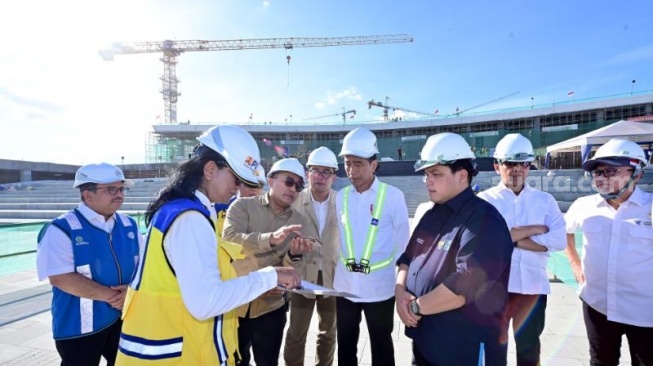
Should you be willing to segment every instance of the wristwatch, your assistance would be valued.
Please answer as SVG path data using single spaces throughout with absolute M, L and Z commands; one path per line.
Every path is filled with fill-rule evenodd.
M 409 311 L 414 315 L 421 316 L 424 315 L 420 313 L 420 307 L 418 303 L 417 304 L 417 299 L 413 300 L 409 303 Z

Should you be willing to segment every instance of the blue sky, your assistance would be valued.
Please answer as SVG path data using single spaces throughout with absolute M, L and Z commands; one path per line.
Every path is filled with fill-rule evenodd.
M 200 39 L 210 40 L 285 37 L 326 37 L 409 33 L 415 42 L 385 45 L 187 53 L 178 57 L 177 74 L 179 80 L 178 120 L 205 124 L 246 123 L 251 114 L 254 122 L 291 120 L 299 124 L 303 119 L 357 109 L 356 122 L 380 120 L 381 108 L 368 109 L 366 102 L 371 99 L 414 110 L 444 114 L 466 109 L 519 91 L 512 97 L 475 109 L 479 111 L 526 105 L 568 100 L 567 92 L 574 91 L 577 99 L 653 89 L 653 29 L 650 18 L 653 6 L 649 0 L 618 1 L 340 1 L 259 1 L 237 0 L 135 1 L 7 0 L 0 2 L 0 110 L 0 158 L 78 164 L 104 160 L 115 164 L 144 162 L 147 133 L 164 113 L 160 91 L 163 68 L 158 54 L 120 55 L 110 62 L 101 60 L 97 51 L 118 42 Z

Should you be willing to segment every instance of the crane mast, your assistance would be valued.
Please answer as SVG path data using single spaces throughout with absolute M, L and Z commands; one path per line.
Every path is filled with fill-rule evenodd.
M 130 44 L 115 43 L 110 49 L 98 51 L 103 60 L 111 61 L 115 55 L 124 54 L 163 53 L 161 60 L 164 65 L 164 72 L 162 78 L 162 93 L 165 106 L 165 123 L 172 124 L 177 123 L 177 109 L 176 104 L 180 95 L 178 88 L 178 81 L 176 74 L 177 57 L 185 52 L 242 50 L 261 49 L 289 49 L 311 47 L 345 46 L 352 45 L 378 45 L 383 44 L 412 42 L 413 38 L 405 34 L 391 35 L 355 36 L 339 37 L 301 37 L 279 38 L 248 39 L 230 40 L 183 40 L 179 41 L 167 40 L 156 42 L 141 42 Z

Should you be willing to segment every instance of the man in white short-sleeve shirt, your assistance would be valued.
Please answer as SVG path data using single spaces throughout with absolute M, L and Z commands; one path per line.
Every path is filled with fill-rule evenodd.
M 594 157 L 583 164 L 583 169 L 590 172 L 598 194 L 582 197 L 576 200 L 565 215 L 567 236 L 567 253 L 576 278 L 580 285 L 580 297 L 583 303 L 584 317 L 590 347 L 591 365 L 618 365 L 622 335 L 627 336 L 633 365 L 653 365 L 653 254 L 653 228 L 651 221 L 653 194 L 641 190 L 637 185 L 647 161 L 643 150 L 637 143 L 622 139 L 612 139 L 598 149 Z M 579 230 L 583 233 L 582 260 L 575 249 L 574 233 Z
M 135 220 L 116 211 L 122 206 L 126 192 L 133 182 L 125 179 L 122 170 L 108 163 L 83 165 L 76 173 L 74 188 L 80 189 L 81 201 L 77 208 L 64 214 L 45 226 L 40 234 L 37 252 L 37 270 L 40 281 L 48 278 L 53 287 L 52 313 L 53 331 L 56 348 L 62 360 L 62 365 L 98 365 L 102 356 L 113 366 L 116 357 L 121 327 L 120 315 L 124 303 L 127 287 L 138 262 L 142 238 Z

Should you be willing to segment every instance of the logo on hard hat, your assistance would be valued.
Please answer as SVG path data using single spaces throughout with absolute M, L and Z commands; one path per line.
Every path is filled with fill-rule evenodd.
M 256 169 L 258 168 L 260 164 L 254 158 L 250 156 L 246 156 L 248 157 L 245 160 L 245 164 L 248 168 L 252 170 L 254 175 L 258 177 L 259 173 L 260 174 L 258 170 Z

